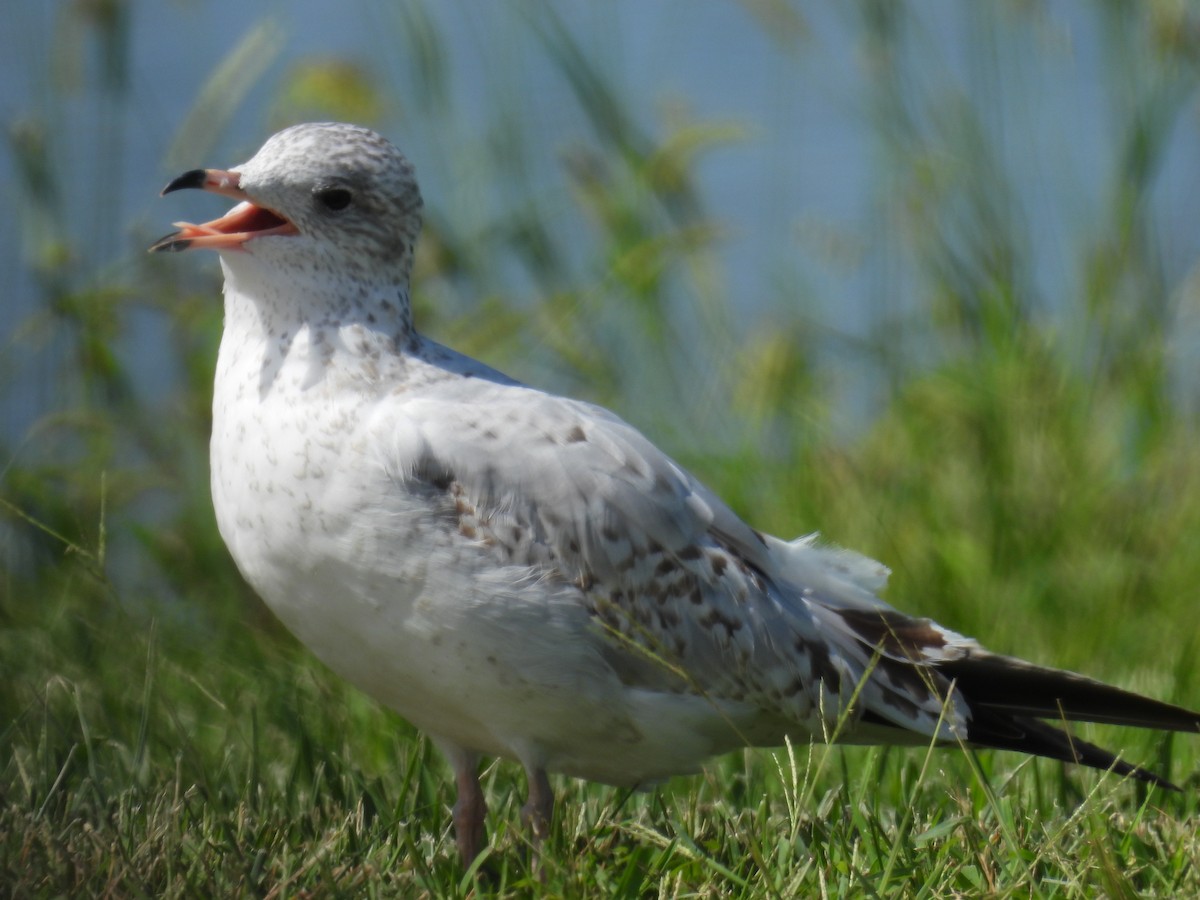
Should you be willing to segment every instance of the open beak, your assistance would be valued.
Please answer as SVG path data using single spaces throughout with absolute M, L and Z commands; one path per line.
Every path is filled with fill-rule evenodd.
M 184 222 L 174 223 L 178 230 L 161 238 L 149 248 L 149 252 L 177 252 L 195 248 L 241 251 L 250 239 L 270 235 L 293 235 L 299 233 L 297 228 L 285 218 L 270 210 L 256 205 L 240 187 L 240 175 L 236 172 L 212 169 L 196 169 L 185 173 L 171 181 L 162 191 L 162 195 L 183 189 L 200 189 L 234 198 L 241 202 L 221 218 L 199 225 Z

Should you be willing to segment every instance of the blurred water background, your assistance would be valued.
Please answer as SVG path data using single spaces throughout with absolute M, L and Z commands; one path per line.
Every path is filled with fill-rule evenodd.
M 175 220 L 214 218 L 225 202 L 193 194 L 158 199 L 161 184 L 183 169 L 240 163 L 274 130 L 300 120 L 348 119 L 379 128 L 416 162 L 429 212 L 417 273 L 419 318 L 426 331 L 538 385 L 610 404 L 772 528 L 791 534 L 820 527 L 894 558 L 906 539 L 884 513 L 848 518 L 828 507 L 858 503 L 829 472 L 830 460 L 855 460 L 844 477 L 882 481 L 900 502 L 926 474 L 898 488 L 888 462 L 912 472 L 971 470 L 952 486 L 1023 529 L 1038 516 L 1009 495 L 1068 488 L 1059 469 L 1090 477 L 1073 441 L 1100 454 L 1104 480 L 1136 473 L 1193 432 L 1198 405 L 1195 261 L 1200 257 L 1200 128 L 1195 91 L 1200 40 L 1194 8 L 1177 2 L 790 2 L 786 0 L 516 3 L 351 0 L 338 4 L 15 0 L 0 34 L 3 332 L 0 348 L 0 489 L 8 505 L 2 528 L 8 587 L 59 565 L 65 545 L 104 550 L 104 571 L 160 602 L 223 560 L 207 517 L 205 450 L 207 390 L 220 322 L 217 262 L 206 255 L 151 260 L 143 249 Z M 1001 538 L 989 517 L 983 557 L 996 567 L 1041 541 L 1048 556 L 1062 549 L 1035 529 L 1027 539 Z M 1043 482 L 993 449 L 1007 445 Z M 961 514 L 968 526 L 982 514 L 969 501 Z M 899 415 L 910 445 L 888 431 Z

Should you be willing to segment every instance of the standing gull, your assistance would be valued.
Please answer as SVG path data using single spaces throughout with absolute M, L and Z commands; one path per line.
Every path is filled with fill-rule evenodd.
M 454 768 L 458 793 L 453 813 L 458 849 L 468 864 L 485 846 L 484 801 L 477 775 L 482 754 L 520 761 L 529 779 L 523 819 L 536 844 L 547 834 L 553 806 L 547 771 L 629 787 L 697 769 L 706 758 L 742 746 L 817 739 L 862 743 L 955 743 L 1020 751 L 1105 769 L 1170 788 L 1166 780 L 1044 722 L 1074 720 L 1200 732 L 1200 715 L 1072 674 L 997 655 L 928 619 L 908 617 L 877 598 L 888 571 L 875 561 L 804 538 L 788 542 L 756 531 L 636 430 L 603 408 L 532 389 L 420 335 L 413 327 L 408 283 L 423 207 L 413 168 L 391 143 L 368 129 L 344 124 L 305 124 L 272 136 L 252 160 L 231 171 L 194 169 L 171 182 L 162 193 L 196 187 L 240 200 L 228 214 L 204 225 L 180 224 L 153 251 L 218 250 L 225 279 L 225 323 L 216 372 L 211 460 L 212 492 L 219 530 L 241 572 L 284 623 L 327 665 L 428 733 Z

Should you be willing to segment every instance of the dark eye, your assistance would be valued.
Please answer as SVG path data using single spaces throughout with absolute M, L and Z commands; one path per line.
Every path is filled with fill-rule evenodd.
M 325 210 L 332 212 L 337 212 L 345 209 L 352 203 L 352 194 L 348 189 L 332 187 L 319 189 L 314 192 L 315 199 L 318 205 Z

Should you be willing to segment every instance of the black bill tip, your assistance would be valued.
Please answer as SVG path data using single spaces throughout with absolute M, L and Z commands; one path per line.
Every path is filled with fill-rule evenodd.
M 203 169 L 194 169 L 180 175 L 167 184 L 161 192 L 160 196 L 183 189 L 204 189 L 208 173 Z
M 190 239 L 180 239 L 177 237 L 181 232 L 176 231 L 166 235 L 153 243 L 149 248 L 147 252 L 155 253 L 160 252 L 179 252 L 188 249 L 192 242 Z

